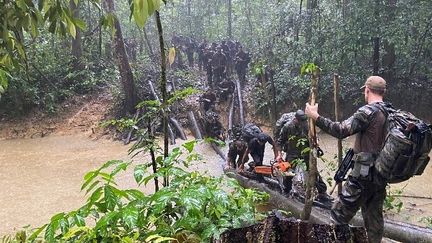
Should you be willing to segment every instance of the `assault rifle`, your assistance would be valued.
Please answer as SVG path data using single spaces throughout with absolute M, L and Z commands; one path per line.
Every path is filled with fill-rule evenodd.
M 336 172 L 334 176 L 334 180 L 336 181 L 335 185 L 332 189 L 330 193 L 330 195 L 331 195 L 338 184 L 345 180 L 346 175 L 351 168 L 352 168 L 354 161 L 352 160 L 354 155 L 354 152 L 352 148 L 348 150 L 343 159 L 341 164 Z

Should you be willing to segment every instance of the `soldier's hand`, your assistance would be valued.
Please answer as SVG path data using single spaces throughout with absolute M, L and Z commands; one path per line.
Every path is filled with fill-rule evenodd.
M 315 120 L 319 117 L 318 110 L 318 104 L 312 105 L 311 106 L 308 102 L 307 104 L 306 102 L 305 113 L 308 117 L 313 119 Z

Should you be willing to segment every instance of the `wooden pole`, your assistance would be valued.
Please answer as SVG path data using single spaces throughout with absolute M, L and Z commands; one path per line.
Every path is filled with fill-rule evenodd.
M 336 73 L 334 73 L 334 92 L 335 116 L 335 120 L 336 122 L 340 121 L 340 104 L 339 100 L 340 86 L 340 78 L 338 74 Z M 338 152 L 337 156 L 338 160 L 338 165 L 339 167 L 342 163 L 342 139 L 338 139 L 338 143 L 337 144 L 338 148 Z M 340 194 L 342 189 L 342 185 L 340 183 L 338 186 L 338 194 Z
M 308 135 L 310 147 L 311 148 L 309 158 L 309 167 L 308 176 L 306 184 L 306 190 L 305 203 L 303 211 L 301 215 L 301 219 L 305 220 L 309 220 L 311 213 L 313 202 L 314 197 L 313 192 L 315 185 L 317 174 L 317 142 L 315 122 L 313 119 L 309 118 L 308 120 L 309 126 L 309 133 Z M 317 90 L 319 75 L 319 69 L 320 68 L 316 67 L 312 72 L 311 84 L 311 88 L 309 100 L 309 105 L 315 105 L 318 91 Z

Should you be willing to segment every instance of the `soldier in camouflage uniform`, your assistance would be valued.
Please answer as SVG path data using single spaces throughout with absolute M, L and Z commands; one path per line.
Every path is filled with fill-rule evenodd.
M 215 85 L 217 86 L 226 76 L 226 67 L 227 59 L 225 55 L 222 51 L 222 47 L 220 46 L 217 47 L 217 52 L 213 55 L 212 59 L 213 79 Z
M 207 47 L 207 41 L 204 39 L 202 43 L 198 46 L 198 66 L 200 71 L 202 71 L 205 66 L 204 59 L 205 51 Z
M 240 44 L 239 47 L 238 45 L 239 50 L 235 57 L 234 62 L 235 60 L 235 67 L 239 80 L 243 87 L 246 81 L 246 70 L 251 59 L 249 53 L 245 52 Z
M 276 140 L 278 145 L 286 154 L 285 160 L 291 162 L 296 159 L 302 158 L 305 163 L 308 171 L 309 167 L 309 153 L 301 153 L 305 148 L 309 147 L 308 138 L 308 127 L 307 118 L 305 114 L 302 110 L 298 110 L 293 117 L 284 124 L 277 136 Z M 330 203 L 332 199 L 327 193 L 327 186 L 318 172 L 315 186 L 317 187 L 318 194 L 316 199 L 321 202 L 326 202 Z M 303 142 L 300 140 L 304 140 Z
M 357 110 L 351 117 L 344 121 L 340 122 L 334 122 L 329 119 L 323 117 L 318 114 L 318 106 L 306 104 L 306 115 L 316 121 L 316 125 L 324 131 L 337 138 L 344 138 L 356 134 L 354 149 L 354 166 L 352 171 L 344 185 L 338 199 L 334 204 L 331 211 L 333 221 L 337 224 L 347 224 L 353 218 L 357 211 L 361 208 L 364 223 L 368 233 L 369 242 L 381 242 L 383 234 L 384 223 L 383 216 L 383 205 L 386 194 L 386 187 L 387 183 L 383 177 L 377 172 L 373 165 L 382 147 L 385 136 L 384 126 L 386 118 L 382 111 L 373 106 L 382 105 L 384 94 L 386 90 L 386 81 L 382 78 L 378 76 L 370 76 L 363 87 L 364 89 L 364 96 L 367 104 Z
M 208 87 L 211 88 L 213 88 L 213 77 L 212 58 L 214 54 L 214 53 L 210 47 L 204 50 L 203 62 L 203 66 L 204 66 L 206 70 Z

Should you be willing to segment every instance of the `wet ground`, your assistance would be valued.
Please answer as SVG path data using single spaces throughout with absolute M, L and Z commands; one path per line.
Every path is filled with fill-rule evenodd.
M 82 135 L 53 136 L 43 137 L 45 138 L 0 140 L 0 185 L 0 235 L 8 233 L 27 225 L 39 226 L 49 221 L 50 217 L 59 212 L 65 212 L 76 209 L 84 203 L 84 194 L 80 190 L 85 173 L 98 167 L 108 160 L 116 159 L 129 160 L 127 152 L 129 146 L 124 146 L 121 142 L 102 139 L 94 140 Z M 387 214 L 395 219 L 422 225 L 419 221 L 422 217 L 432 216 L 432 200 L 406 197 L 401 197 L 404 207 L 401 214 Z M 432 197 L 432 188 L 429 184 L 432 173 L 432 169 L 429 165 L 423 175 L 412 179 L 407 182 L 392 186 L 391 190 L 403 188 L 402 194 L 406 196 L 413 196 Z M 208 144 L 198 144 L 195 150 L 204 156 L 205 161 L 189 168 L 193 170 L 206 171 L 211 175 L 222 175 L 223 161 L 213 151 Z M 320 146 L 325 152 L 325 158 L 333 161 L 336 153 L 336 140 L 327 135 L 320 135 Z M 124 187 L 134 186 L 135 182 L 131 173 L 124 173 L 118 177 L 120 185 Z M 331 178 L 333 174 L 329 172 L 328 167 L 320 160 L 319 165 L 323 179 Z M 266 162 L 273 157 L 270 147 L 266 152 Z M 349 139 L 343 142 L 347 146 L 353 141 Z M 150 193 L 152 187 L 142 189 Z M 143 161 L 148 158 L 136 158 Z M 178 144 L 183 141 L 177 140 Z
M 96 169 L 106 161 L 115 159 L 126 160 L 130 159 L 127 152 L 129 147 L 120 142 L 103 139 L 93 140 L 85 136 L 71 135 L 67 136 L 50 136 L 45 138 L 0 140 L 0 182 L 1 186 L 0 193 L 0 236 L 13 231 L 27 225 L 40 226 L 49 221 L 50 217 L 56 213 L 70 211 L 82 206 L 85 200 L 84 193 L 80 191 L 84 176 L 88 171 Z M 197 144 L 196 149 L 203 154 L 206 161 L 212 161 L 212 163 L 201 163 L 191 166 L 191 170 L 207 171 L 211 175 L 219 175 L 223 174 L 222 162 L 207 144 Z M 123 173 L 117 177 L 120 187 L 132 187 L 136 185 L 132 173 Z M 154 189 L 150 186 L 141 190 L 150 192 Z M 142 161 L 148 158 L 138 156 L 135 160 Z M 178 140 L 179 145 L 182 140 Z

